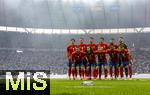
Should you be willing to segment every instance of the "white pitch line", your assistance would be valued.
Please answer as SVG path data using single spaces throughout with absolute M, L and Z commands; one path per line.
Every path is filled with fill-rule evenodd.
M 109 89 L 113 87 L 110 86 L 63 86 L 66 88 L 86 88 L 84 87 L 89 88 L 100 88 L 105 89 L 103 88 Z

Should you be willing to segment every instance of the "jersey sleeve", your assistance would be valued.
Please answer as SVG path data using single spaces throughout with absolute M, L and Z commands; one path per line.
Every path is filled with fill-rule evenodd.
M 75 53 L 73 51 L 71 58 L 72 62 L 75 62 Z
M 124 48 L 127 49 L 128 49 L 127 45 L 125 44 L 124 43 Z
M 68 45 L 67 50 L 67 54 L 69 52 L 69 48 L 70 48 Z

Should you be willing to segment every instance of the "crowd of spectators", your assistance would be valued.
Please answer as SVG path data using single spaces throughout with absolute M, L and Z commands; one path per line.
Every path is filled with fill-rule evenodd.
M 150 51 L 145 51 L 141 50 L 143 51 L 136 51 L 132 54 L 134 54 L 133 57 L 134 55 L 133 59 L 134 57 L 133 64 L 133 72 L 136 73 L 150 73 Z
M 86 40 L 89 34 L 85 35 L 71 35 L 67 34 L 61 35 L 56 35 L 36 34 L 17 33 L 7 32 L 0 32 L 0 70 L 49 70 L 54 74 L 66 74 L 67 72 L 67 65 L 68 61 L 66 55 L 66 48 L 70 39 L 73 38 L 77 39 L 80 37 L 84 37 Z M 149 39 L 150 33 L 144 33 L 140 34 L 136 33 L 132 33 L 130 34 L 122 34 L 122 36 L 126 38 L 126 42 L 130 49 L 132 48 L 131 52 L 133 56 L 133 73 L 150 73 L 150 50 L 147 49 L 148 48 L 150 47 Z M 107 43 L 110 37 L 114 37 L 116 39 L 120 36 L 119 34 L 115 35 L 116 34 L 99 34 L 101 35 L 94 34 L 89 35 L 92 36 L 95 38 L 95 42 L 97 42 L 99 37 L 103 36 L 106 40 Z M 147 50 L 141 49 L 142 48 L 147 48 L 145 49 Z

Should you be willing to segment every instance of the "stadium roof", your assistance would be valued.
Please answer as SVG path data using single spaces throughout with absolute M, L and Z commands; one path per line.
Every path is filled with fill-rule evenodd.
M 58 29 L 99 29 L 118 28 L 125 28 L 146 27 L 150 27 L 150 0 L 0 0 L 0 26 L 19 27 L 31 28 L 35 28 Z
M 0 26 L 0 32 L 23 32 L 27 33 L 40 34 L 107 34 L 118 33 L 116 34 L 120 33 L 118 34 L 127 33 L 145 33 L 150 32 L 150 27 L 146 27 L 142 28 L 138 27 L 139 28 L 125 28 L 109 29 L 48 29 L 32 28 L 28 28 L 16 27 L 12 27 Z

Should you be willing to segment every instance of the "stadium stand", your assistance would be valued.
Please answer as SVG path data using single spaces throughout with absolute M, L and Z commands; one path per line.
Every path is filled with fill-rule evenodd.
M 0 69 L 3 70 L 49 70 L 50 68 L 51 73 L 56 74 L 66 74 L 67 72 L 67 61 L 68 63 L 66 56 L 66 47 L 70 39 L 73 38 L 77 39 L 81 37 L 82 37 L 86 40 L 88 36 L 92 36 L 95 38 L 95 42 L 97 42 L 100 36 L 103 36 L 106 40 L 107 43 L 109 39 L 109 38 L 113 37 L 116 39 L 120 36 L 121 36 L 125 37 L 126 41 L 131 52 L 134 58 L 133 62 L 134 62 L 133 68 L 133 72 L 136 73 L 150 73 L 150 59 L 149 61 L 150 55 L 150 51 L 149 46 L 150 48 L 150 41 L 149 43 L 150 37 L 150 33 L 134 33 L 114 34 L 90 34 L 84 35 L 80 34 L 65 34 L 61 35 L 57 34 L 53 35 L 39 34 L 26 33 L 12 32 L 0 32 Z

